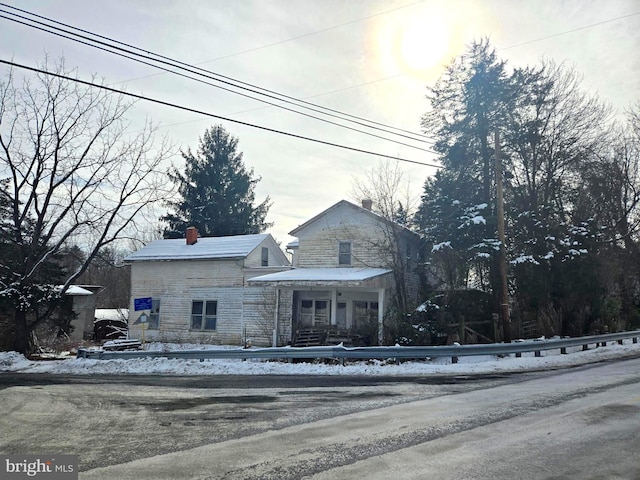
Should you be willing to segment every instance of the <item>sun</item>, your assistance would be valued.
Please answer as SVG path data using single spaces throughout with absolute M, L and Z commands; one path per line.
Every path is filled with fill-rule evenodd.
M 409 70 L 420 71 L 439 66 L 442 62 L 448 50 L 448 33 L 446 24 L 435 19 L 424 17 L 411 19 L 402 32 L 397 47 L 396 55 L 403 68 Z
M 409 14 L 388 18 L 378 24 L 375 30 L 374 36 L 377 44 L 377 53 L 379 64 L 389 74 L 400 73 L 414 77 L 424 77 L 428 71 L 446 64 L 449 59 L 454 32 L 450 30 L 451 26 L 446 9 L 433 6 Z

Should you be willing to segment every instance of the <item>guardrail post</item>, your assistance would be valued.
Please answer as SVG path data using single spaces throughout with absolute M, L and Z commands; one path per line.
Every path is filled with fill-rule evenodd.
M 541 356 L 541 351 L 537 350 L 536 352 L 535 350 L 535 357 L 541 357 L 542 355 Z
M 584 344 L 582 350 L 582 351 L 586 351 L 589 350 L 588 344 Z
M 618 344 L 621 345 L 623 345 L 623 341 L 621 338 L 619 341 L 618 339 Z
M 452 359 L 452 364 L 457 364 L 458 362 L 458 358 L 457 356 L 453 356 Z
M 635 344 L 637 344 L 638 339 L 636 338 L 638 337 L 633 337 L 632 339 L 632 343 Z
M 563 355 L 567 354 L 567 352 L 566 347 L 561 347 L 560 352 Z
M 517 358 L 521 358 L 522 354 L 521 352 L 517 352 L 516 354 L 515 352 L 515 357 Z

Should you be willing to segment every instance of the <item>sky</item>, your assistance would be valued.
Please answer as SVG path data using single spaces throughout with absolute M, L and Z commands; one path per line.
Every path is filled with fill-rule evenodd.
M 501 58 L 514 68 L 539 64 L 543 57 L 574 68 L 583 76 L 583 89 L 610 103 L 619 115 L 640 99 L 640 0 L 464 0 L 207 0 L 146 0 L 3 0 L 8 4 L 248 83 L 400 129 L 420 133 L 420 117 L 429 110 L 427 88 L 434 85 L 452 59 L 463 53 L 469 42 L 488 36 Z M 341 199 L 353 200 L 353 184 L 384 161 L 397 162 L 417 199 L 425 180 L 436 168 L 397 160 L 401 158 L 420 163 L 438 163 L 433 153 L 344 129 L 180 77 L 0 18 L 0 58 L 32 66 L 40 65 L 47 54 L 52 60 L 64 56 L 67 66 L 78 68 L 78 77 L 88 79 L 95 73 L 112 87 L 238 120 L 376 153 L 371 155 L 311 142 L 142 101 L 138 102 L 131 114 L 131 129 L 139 128 L 147 117 L 159 125 L 158 134 L 167 136 L 178 148 L 196 150 L 204 130 L 219 122 L 238 139 L 245 163 L 261 179 L 256 188 L 257 203 L 269 196 L 273 204 L 266 219 L 275 225 L 268 231 L 285 244 L 292 239 L 287 233 Z M 400 141 L 428 150 L 430 144 L 394 137 Z M 178 151 L 171 162 L 180 169 L 184 163 Z M 158 205 L 160 215 L 167 211 Z M 387 133 L 367 131 L 389 137 Z

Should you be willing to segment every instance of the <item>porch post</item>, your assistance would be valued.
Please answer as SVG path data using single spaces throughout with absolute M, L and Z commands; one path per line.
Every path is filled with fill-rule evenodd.
M 331 297 L 331 301 L 330 318 L 329 325 L 336 325 L 337 305 L 337 289 L 333 289 L 332 292 Z
M 274 326 L 272 344 L 273 347 L 277 347 L 278 332 L 279 326 L 278 321 L 279 315 L 279 311 L 280 295 L 281 291 L 280 288 L 276 287 L 275 304 L 274 322 Z
M 383 320 L 385 308 L 384 302 L 385 296 L 385 289 L 379 289 L 378 292 L 378 344 L 383 345 L 384 338 L 383 325 Z

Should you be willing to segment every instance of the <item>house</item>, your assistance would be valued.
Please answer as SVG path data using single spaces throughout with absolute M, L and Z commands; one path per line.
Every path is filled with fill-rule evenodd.
M 70 285 L 64 294 L 70 303 L 69 308 L 73 315 L 73 317 L 70 322 L 70 331 L 68 334 L 71 341 L 78 342 L 91 339 L 93 335 L 93 325 L 94 315 L 97 299 L 97 294 L 103 287 L 94 285 Z
M 293 256 L 293 269 L 254 277 L 247 282 L 251 285 L 270 286 L 276 290 L 276 299 L 284 295 L 291 297 L 291 317 L 283 323 L 295 334 L 299 331 L 313 329 L 353 332 L 363 335 L 365 344 L 384 343 L 384 317 L 392 305 L 397 305 L 400 297 L 405 307 L 416 307 L 418 297 L 419 279 L 415 271 L 418 258 L 419 237 L 409 230 L 371 211 L 371 201 L 364 201 L 362 207 L 344 200 L 330 207 L 290 232 L 297 240 L 287 245 Z M 279 306 L 285 306 L 281 300 Z
M 274 319 L 273 308 L 275 302 L 273 289 L 247 283 L 254 277 L 290 269 L 290 262 L 270 234 L 262 234 L 199 238 L 195 228 L 191 227 L 186 231 L 186 239 L 157 240 L 125 258 L 125 262 L 131 265 L 131 293 L 129 321 L 130 336 L 141 337 L 143 332 L 146 340 L 241 345 L 251 340 L 254 344 L 273 344 Z M 151 298 L 151 310 L 147 312 L 149 322 L 140 324 L 136 322 L 142 312 L 135 310 L 135 299 Z M 281 328 L 278 335 L 291 335 L 287 328 Z M 278 310 L 285 318 L 289 313 L 283 308 Z

